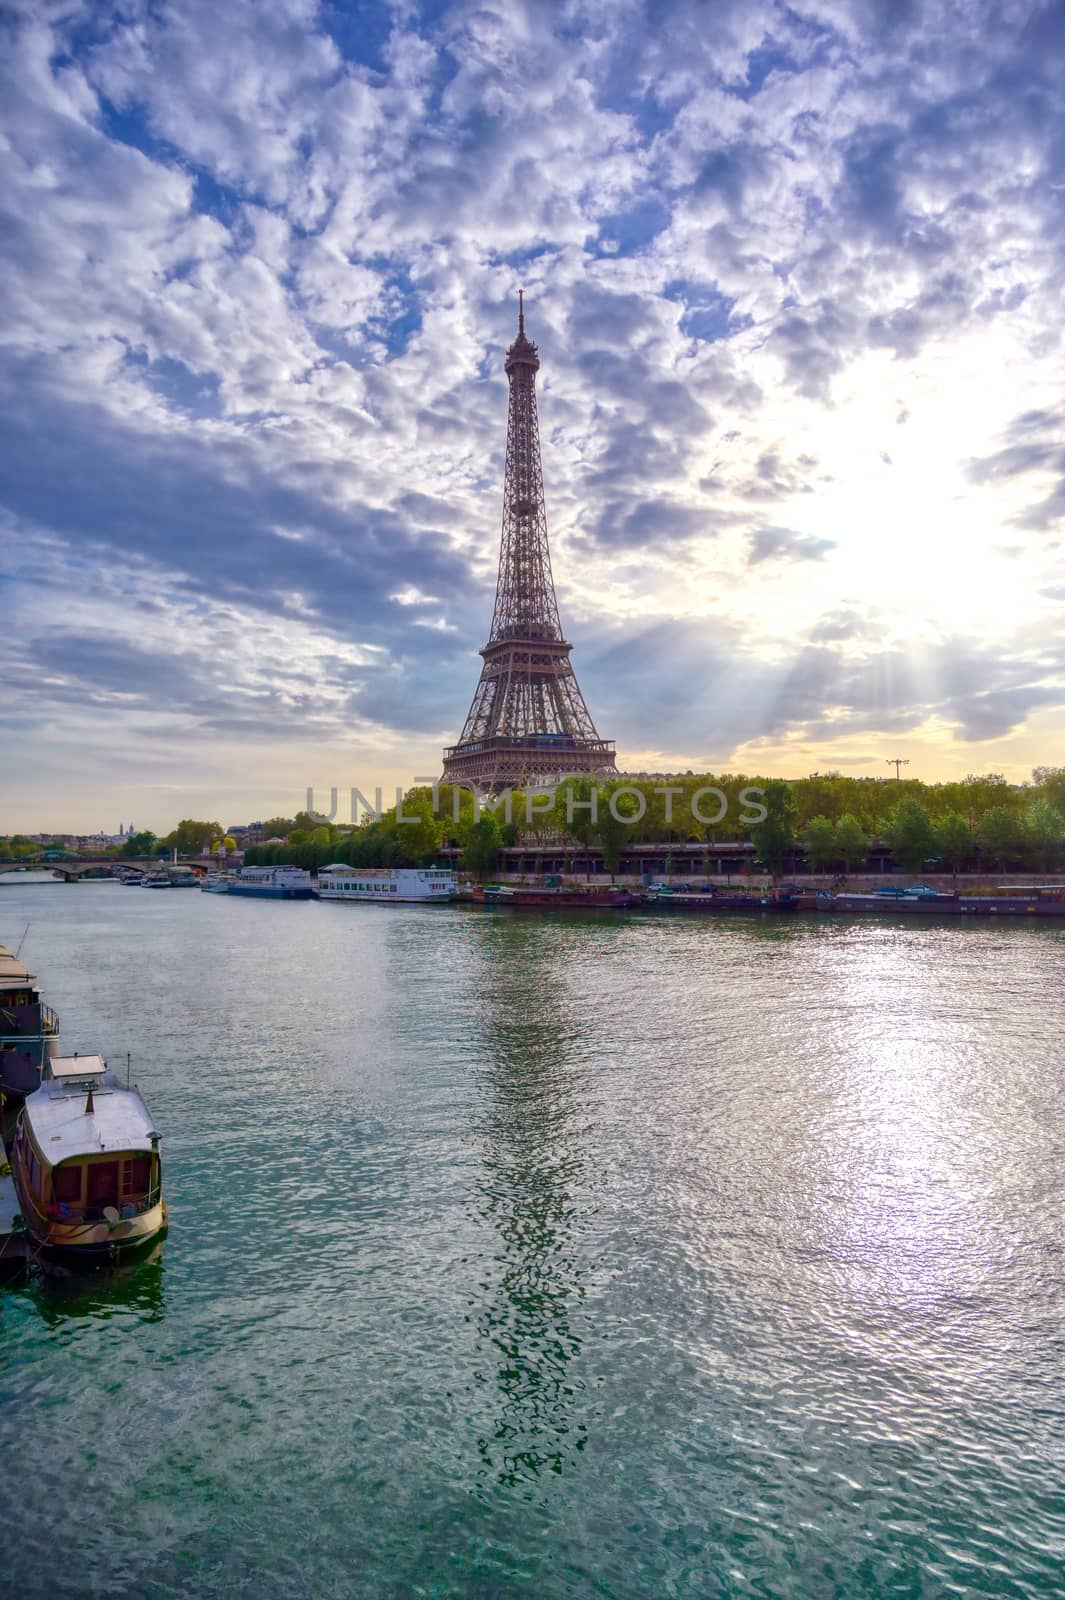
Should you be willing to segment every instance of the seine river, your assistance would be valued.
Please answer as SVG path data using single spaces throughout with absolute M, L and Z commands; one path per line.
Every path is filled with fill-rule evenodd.
M 126 1056 L 162 1130 L 171 1231 L 155 1260 L 68 1283 L 35 1275 L 0 1289 L 0 1588 L 17 1597 L 370 1597 L 554 1598 L 1060 1596 L 1065 1586 L 1065 929 L 1017 925 L 668 919 L 261 902 L 180 891 L 0 885 L 0 942 L 22 947 L 62 1020 L 64 1047 Z

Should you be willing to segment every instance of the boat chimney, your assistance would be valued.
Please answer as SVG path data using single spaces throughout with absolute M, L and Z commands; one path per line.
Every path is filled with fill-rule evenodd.
M 85 1114 L 90 1115 L 94 1112 L 93 1086 L 90 1081 L 88 1088 L 87 1098 L 84 1110 Z

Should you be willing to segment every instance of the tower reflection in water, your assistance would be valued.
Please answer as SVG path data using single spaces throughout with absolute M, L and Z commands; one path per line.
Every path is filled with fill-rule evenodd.
M 590 1207 L 586 1128 L 581 1095 L 581 1035 L 568 1016 L 561 941 L 556 932 L 505 915 L 482 924 L 476 1005 L 483 1033 L 480 1081 L 482 1167 L 473 1204 L 478 1219 L 491 1225 L 499 1238 L 475 1313 L 478 1339 L 474 1381 L 495 1390 L 495 1418 L 478 1439 L 481 1481 L 510 1486 L 531 1485 L 546 1474 L 560 1474 L 575 1463 L 586 1442 L 580 1369 L 586 1274 L 582 1261 L 582 1232 Z

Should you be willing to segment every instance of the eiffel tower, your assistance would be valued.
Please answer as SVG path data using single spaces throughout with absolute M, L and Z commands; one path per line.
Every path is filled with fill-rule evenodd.
M 459 742 L 444 751 L 443 782 L 491 793 L 510 786 L 525 787 L 579 773 L 605 773 L 615 771 L 614 743 L 599 738 L 570 663 L 571 644 L 564 639 L 560 624 L 549 551 L 535 392 L 535 375 L 540 365 L 537 348 L 525 335 L 523 297 L 519 291 L 518 336 L 507 352 L 505 366 L 510 385 L 501 543 L 495 606 L 488 644 L 479 652 L 485 662 Z

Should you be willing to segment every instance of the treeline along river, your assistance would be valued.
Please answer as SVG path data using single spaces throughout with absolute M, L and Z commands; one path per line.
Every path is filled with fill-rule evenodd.
M 3 1591 L 28 1597 L 278 1596 L 645 1597 L 1061 1596 L 1065 1566 L 1065 1280 L 1063 1276 L 1065 933 L 1049 925 L 680 920 L 274 902 L 129 891 L 105 884 L 3 891 L 0 942 L 22 947 L 60 1016 L 65 1047 L 125 1054 L 163 1132 L 171 1233 L 155 1259 L 83 1280 L 28 1276 L 0 1289 L 0 1499 Z

